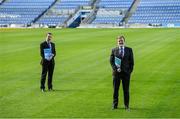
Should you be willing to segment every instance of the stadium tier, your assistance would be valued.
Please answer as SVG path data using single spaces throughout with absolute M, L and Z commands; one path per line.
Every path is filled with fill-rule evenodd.
M 46 25 L 55 26 L 59 25 L 63 25 L 63 24 L 65 21 L 65 19 L 66 21 L 69 16 L 67 15 L 45 15 L 39 19 L 36 23 Z
M 98 6 L 101 8 L 109 9 L 113 10 L 112 9 L 114 10 L 115 8 L 116 10 L 119 9 L 117 10 L 122 9 L 128 9 L 131 5 L 133 1 L 134 0 L 102 0 L 100 1 Z
M 95 20 L 91 23 L 94 24 L 114 24 L 119 25 L 122 21 L 124 16 L 122 11 L 128 10 L 131 6 L 133 2 L 133 0 L 101 0 L 97 6 L 99 7 L 99 10 L 98 10 Z
M 0 7 L 0 24 L 29 24 L 31 23 L 42 14 L 45 10 L 49 8 L 53 2 L 53 0 L 7 0 L 9 1 L 5 1 Z
M 78 7 L 85 5 L 89 5 L 90 1 L 91 0 L 60 0 L 62 1 L 57 1 L 54 5 L 50 10 L 50 12 L 46 12 L 48 13 L 44 15 L 35 23 L 41 24 L 57 26 L 57 25 L 59 26 L 63 26 L 64 23 L 69 17 L 71 15 L 76 12 L 74 11 L 79 8 Z
M 29 26 L 38 24 L 40 26 L 52 26 L 50 25 L 61 27 L 76 27 L 81 24 L 100 25 L 105 24 L 109 24 L 115 26 L 122 26 L 125 24 L 133 25 L 134 24 L 142 24 L 149 25 L 153 26 L 153 25 L 169 27 L 167 26 L 180 26 L 180 0 L 0 0 L 0 25 L 1 27 L 5 25 L 9 26 L 13 24 L 22 24 L 25 26 Z M 77 25 L 71 25 L 75 23 Z
M 167 26 L 169 24 L 180 25 L 180 0 L 141 0 L 139 5 L 138 5 L 137 9 L 128 22 L 129 24 L 133 24 L 137 23 L 142 24 L 158 24 L 163 26 Z
M 76 9 L 80 6 L 89 5 L 91 0 L 62 0 L 56 4 L 55 7 L 55 8 L 60 9 Z
M 122 16 L 120 11 L 111 11 L 104 9 L 100 9 L 98 10 L 95 20 L 91 23 L 94 24 L 115 24 L 119 25 L 119 24 L 122 20 L 123 16 Z

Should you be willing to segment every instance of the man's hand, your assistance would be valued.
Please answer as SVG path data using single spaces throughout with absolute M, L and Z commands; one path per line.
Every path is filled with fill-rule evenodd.
M 52 53 L 50 58 L 51 60 L 54 56 L 54 53 L 53 55 Z
M 121 72 L 121 69 L 119 68 L 118 67 L 117 72 Z
M 54 53 L 53 55 L 52 53 L 48 60 L 49 61 L 54 57 Z

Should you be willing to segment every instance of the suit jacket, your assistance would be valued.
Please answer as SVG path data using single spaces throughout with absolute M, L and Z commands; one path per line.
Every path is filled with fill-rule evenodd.
M 40 54 L 42 58 L 41 63 L 41 65 L 43 61 L 47 61 L 44 56 L 44 49 L 49 48 L 50 48 L 47 42 L 45 41 L 41 43 L 40 46 Z M 56 55 L 55 44 L 51 42 L 51 48 L 52 52 L 54 55 L 52 59 L 50 60 L 54 62 L 54 58 Z
M 124 55 L 122 59 L 119 52 L 119 47 L 115 47 L 117 48 L 113 48 L 112 51 L 111 55 L 110 56 L 110 63 L 112 67 L 114 73 L 117 73 L 117 68 L 115 64 L 115 57 L 117 57 L 121 59 L 122 60 L 121 63 L 121 71 L 127 73 L 127 74 L 131 74 L 131 73 L 133 70 L 134 63 L 133 54 L 132 48 L 126 47 L 124 47 Z

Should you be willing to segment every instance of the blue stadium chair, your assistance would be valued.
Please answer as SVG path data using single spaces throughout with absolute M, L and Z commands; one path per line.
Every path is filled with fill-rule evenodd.
M 171 23 L 173 24 L 180 23 L 180 0 L 147 0 L 141 0 L 141 1 L 136 11 L 132 16 L 128 22 L 130 24 L 138 23 L 143 24 L 166 24 Z

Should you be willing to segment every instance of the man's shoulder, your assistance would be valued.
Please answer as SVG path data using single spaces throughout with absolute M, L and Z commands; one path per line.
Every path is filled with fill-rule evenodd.
M 51 42 L 51 44 L 55 45 L 55 43 Z
M 118 50 L 118 47 L 114 47 L 113 49 L 112 47 L 112 51 Z
M 46 41 L 44 41 L 39 44 L 42 45 L 46 43 Z
M 130 47 L 125 46 L 126 49 L 131 50 L 133 49 Z

